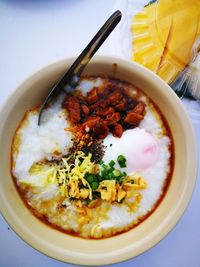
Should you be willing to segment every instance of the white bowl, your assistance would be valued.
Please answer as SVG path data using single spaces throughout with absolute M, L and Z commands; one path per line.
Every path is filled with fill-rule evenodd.
M 12 139 L 17 126 L 25 111 L 36 106 L 42 102 L 52 86 L 55 82 L 66 70 L 74 60 L 74 58 L 64 60 L 46 67 L 30 77 L 11 94 L 1 111 L 0 116 L 0 142 L 1 146 L 0 163 L 0 210 L 7 221 L 17 234 L 29 244 L 36 249 L 49 256 L 59 260 L 76 264 L 87 265 L 104 265 L 119 262 L 133 257 L 149 249 L 161 240 L 175 225 L 180 218 L 186 208 L 191 197 L 195 182 L 197 170 L 197 146 L 195 142 L 194 132 L 189 119 L 181 102 L 169 86 L 153 73 L 141 66 L 132 62 L 110 57 L 96 57 L 91 62 L 86 69 L 85 74 L 110 75 L 128 81 L 142 89 L 159 107 L 167 120 L 172 132 L 175 146 L 175 163 L 173 175 L 170 185 L 164 198 L 156 210 L 143 222 L 138 226 L 127 232 L 110 238 L 98 240 L 87 240 L 71 236 L 56 230 L 46 225 L 36 218 L 24 204 L 17 191 L 12 179 L 10 172 L 10 152 Z

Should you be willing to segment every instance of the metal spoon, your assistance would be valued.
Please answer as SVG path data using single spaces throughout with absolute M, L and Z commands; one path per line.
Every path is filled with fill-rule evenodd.
M 86 66 L 89 62 L 90 60 L 103 43 L 107 38 L 119 22 L 121 20 L 121 16 L 122 16 L 121 12 L 119 10 L 115 12 L 114 12 L 96 34 L 90 42 L 75 61 L 64 75 L 54 86 L 51 90 L 50 92 L 41 106 L 38 119 L 38 125 L 40 125 L 43 112 L 46 107 L 53 97 L 57 95 L 62 91 L 66 92 L 66 93 L 70 92 L 74 90 L 78 84 L 80 79 L 80 76 Z

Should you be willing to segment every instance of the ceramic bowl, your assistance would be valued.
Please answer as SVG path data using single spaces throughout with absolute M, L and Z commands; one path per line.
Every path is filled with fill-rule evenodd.
M 181 102 L 169 86 L 153 73 L 141 66 L 132 62 L 110 57 L 95 57 L 91 62 L 86 69 L 85 74 L 105 75 L 110 75 L 117 78 L 128 81 L 142 89 L 159 107 L 167 120 L 172 132 L 175 146 L 175 165 L 172 180 L 164 198 L 156 210 L 143 222 L 135 228 L 125 233 L 110 238 L 98 240 L 88 240 L 71 236 L 56 230 L 46 225 L 36 218 L 24 204 L 17 191 L 13 182 L 10 172 L 10 152 L 12 139 L 17 126 L 26 110 L 33 108 L 42 102 L 52 86 L 55 82 L 66 70 L 74 60 L 74 58 L 67 59 L 53 64 L 46 67 L 31 76 L 11 94 L 1 110 L 0 117 L 0 142 L 1 146 L 0 161 L 0 208 L 1 212 L 9 224 L 20 237 L 34 248 L 47 255 L 56 259 L 66 262 L 83 265 L 104 265 L 119 262 L 133 257 L 149 249 L 161 240 L 174 227 L 186 208 L 190 200 L 195 183 L 197 168 L 197 146 L 195 140 L 194 132 L 187 114 Z

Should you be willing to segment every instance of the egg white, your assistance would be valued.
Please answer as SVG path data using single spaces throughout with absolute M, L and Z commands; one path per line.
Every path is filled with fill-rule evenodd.
M 122 169 L 129 174 L 146 169 L 153 165 L 156 161 L 158 157 L 158 150 L 159 150 L 156 138 L 150 134 L 144 129 L 138 128 L 131 129 L 124 132 L 121 138 L 114 137 L 110 133 L 104 140 L 104 145 L 106 146 L 105 153 L 104 158 L 103 156 L 103 161 L 108 164 L 112 160 L 117 161 L 117 156 L 122 155 L 126 158 L 126 168 Z M 118 164 L 114 167 L 121 168 Z

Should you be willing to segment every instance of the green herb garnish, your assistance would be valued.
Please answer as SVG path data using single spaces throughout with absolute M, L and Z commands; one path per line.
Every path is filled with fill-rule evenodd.
M 121 168 L 125 168 L 126 166 L 126 159 L 123 155 L 119 155 L 117 158 L 117 162 L 118 162 Z

